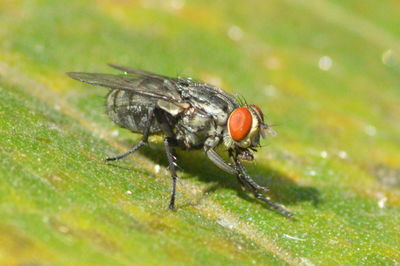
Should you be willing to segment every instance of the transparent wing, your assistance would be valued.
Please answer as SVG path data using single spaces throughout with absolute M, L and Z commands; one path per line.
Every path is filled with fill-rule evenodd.
M 177 81 L 177 79 L 176 78 L 172 78 L 158 74 L 142 70 L 129 67 L 122 66 L 110 63 L 109 66 L 115 69 L 116 69 L 129 73 L 150 77 L 157 79 L 166 80 L 170 80 Z
M 135 72 L 130 72 L 130 74 L 123 74 L 119 75 L 95 73 L 75 72 L 68 72 L 67 74 L 72 78 L 79 81 L 94 85 L 106 87 L 112 89 L 128 90 L 144 96 L 160 99 L 172 102 L 183 102 L 178 90 L 177 84 L 175 79 L 162 76 L 139 70 L 135 70 Z

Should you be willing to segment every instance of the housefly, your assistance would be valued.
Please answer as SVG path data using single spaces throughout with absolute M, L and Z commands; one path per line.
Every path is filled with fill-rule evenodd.
M 283 215 L 291 218 L 292 214 L 263 195 L 269 189 L 259 185 L 249 176 L 241 162 L 244 160 L 253 161 L 253 152 L 259 147 L 260 137 L 265 138 L 266 134 L 273 134 L 272 130 L 264 120 L 263 114 L 259 106 L 240 103 L 232 96 L 212 85 L 183 78 L 173 78 L 137 69 L 110 64 L 110 66 L 125 73 L 117 75 L 110 74 L 74 72 L 66 73 L 72 78 L 79 81 L 109 88 L 110 90 L 106 98 L 106 111 L 111 120 L 118 125 L 135 133 L 139 133 L 143 135 L 140 141 L 130 150 L 124 154 L 106 159 L 107 162 L 121 159 L 133 153 L 148 143 L 148 136 L 157 134 L 164 135 L 164 145 L 172 180 L 172 190 L 169 208 L 174 210 L 175 206 L 176 182 L 177 176 L 176 172 L 177 160 L 174 150 L 175 146 L 183 149 L 203 149 L 207 157 L 219 168 L 237 177 L 240 184 L 254 194 L 257 199 L 268 204 Z M 215 148 L 220 145 L 224 145 L 232 162 L 231 164 L 227 162 L 216 153 Z

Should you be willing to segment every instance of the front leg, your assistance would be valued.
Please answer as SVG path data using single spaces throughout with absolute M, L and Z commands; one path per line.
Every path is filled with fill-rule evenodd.
M 234 168 L 226 162 L 211 148 L 205 150 L 207 157 L 218 167 L 222 170 L 231 174 L 236 175 L 237 173 L 236 169 Z
M 228 163 L 215 152 L 214 148 L 219 144 L 220 138 L 218 137 L 210 137 L 206 140 L 205 144 L 204 149 L 207 156 L 210 160 L 212 162 L 219 168 L 224 171 L 233 175 L 237 176 L 237 178 L 242 187 L 246 187 L 246 185 L 240 176 L 240 175 L 237 169 Z M 232 151 L 230 149 L 229 153 L 231 157 L 232 155 Z
M 246 185 L 240 176 L 237 170 L 220 157 L 214 150 L 210 148 L 205 150 L 207 157 L 219 168 L 224 171 L 233 175 L 236 175 L 238 181 L 242 187 L 242 188 L 246 187 Z
M 234 165 L 237 172 L 237 177 L 240 183 L 243 184 L 243 183 L 249 188 L 253 191 L 264 193 L 269 191 L 269 189 L 256 183 L 247 173 L 245 169 L 238 158 L 234 156 L 232 151 L 230 151 L 230 157 Z
M 221 138 L 217 137 L 210 137 L 206 139 L 204 147 L 204 150 L 208 158 L 219 168 L 224 171 L 234 175 L 237 175 L 237 170 L 229 164 L 216 153 L 214 149 L 219 143 Z
M 293 214 L 286 210 L 278 204 L 272 201 L 264 196 L 259 192 L 260 190 L 265 191 L 268 189 L 264 187 L 259 185 L 250 177 L 241 163 L 237 158 L 237 157 L 231 154 L 231 158 L 238 172 L 238 179 L 241 180 L 241 183 L 245 183 L 247 186 L 258 200 L 262 201 L 268 204 L 277 211 L 281 214 L 289 218 L 293 216 Z

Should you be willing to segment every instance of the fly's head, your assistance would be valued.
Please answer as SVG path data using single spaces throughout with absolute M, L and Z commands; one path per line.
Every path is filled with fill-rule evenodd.
M 253 160 L 253 155 L 250 150 L 255 151 L 260 145 L 260 137 L 265 138 L 266 134 L 275 135 L 276 133 L 270 128 L 268 124 L 264 123 L 264 117 L 260 108 L 255 105 L 250 105 L 246 106 L 242 106 L 233 110 L 228 119 L 227 126 L 227 133 L 224 138 L 224 142 L 227 147 L 236 151 L 237 155 L 240 160 Z

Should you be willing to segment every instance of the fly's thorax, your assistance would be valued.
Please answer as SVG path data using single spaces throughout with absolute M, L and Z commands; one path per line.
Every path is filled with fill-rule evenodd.
M 177 138 L 180 142 L 184 144 L 185 148 L 190 149 L 194 149 L 201 148 L 209 135 L 214 123 L 210 117 L 201 112 L 195 107 L 190 107 L 183 112 L 179 117 L 174 129 Z
M 188 87 L 184 88 L 181 92 L 183 97 L 189 100 L 192 106 L 199 110 L 201 110 L 205 113 L 219 125 L 225 125 L 227 121 L 230 112 L 237 107 L 238 107 L 235 99 L 220 89 L 207 84 L 197 83 L 191 83 Z

